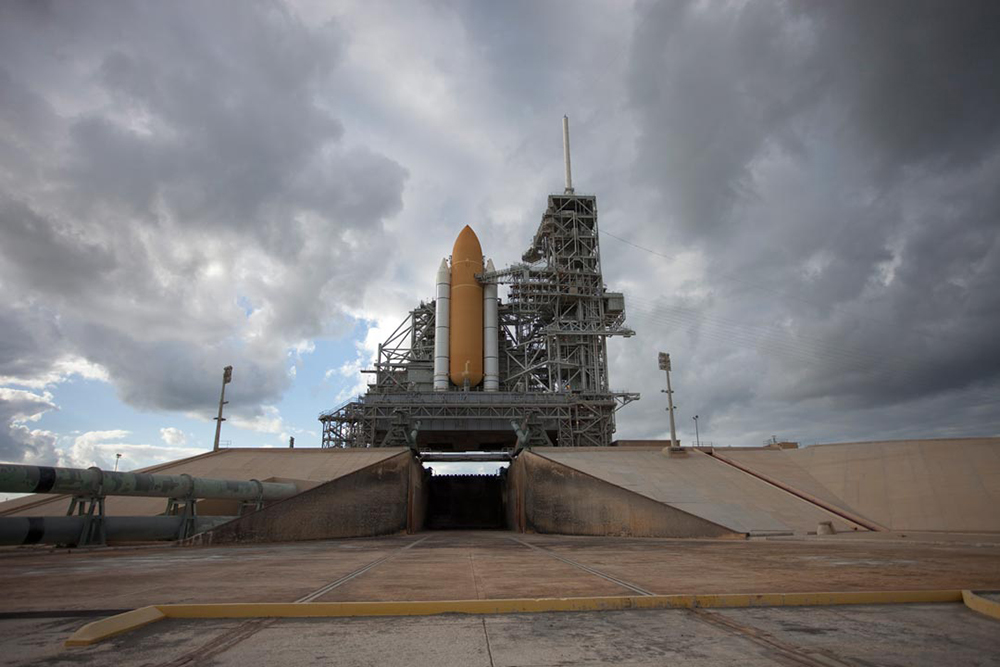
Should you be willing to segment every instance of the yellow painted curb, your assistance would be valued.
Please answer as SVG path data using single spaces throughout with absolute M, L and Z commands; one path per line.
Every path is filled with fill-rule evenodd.
M 963 602 L 969 609 L 988 616 L 1000 621 L 1000 602 L 995 601 L 981 596 L 970 590 L 962 590 L 962 596 Z
M 918 591 L 832 592 L 804 593 L 680 595 L 520 599 L 422 601 L 356 602 L 171 604 L 147 607 L 89 624 L 76 632 L 66 641 L 67 646 L 86 645 L 164 618 L 203 619 L 208 618 L 275 618 L 413 616 L 448 614 L 494 614 L 684 608 L 698 608 L 786 606 L 962 602 L 964 593 L 959 590 L 924 590 Z
M 474 600 L 308 603 L 241 603 L 161 605 L 160 610 L 170 618 L 335 617 L 374 616 L 411 616 L 453 613 L 466 614 L 491 614 L 642 609 L 784 606 L 958 602 L 962 602 L 962 590 L 926 590 L 918 591 L 834 592 L 816 593 L 629 596 L 564 598 Z
M 65 642 L 66 647 L 90 645 L 111 637 L 131 631 L 168 617 L 157 606 L 147 606 L 103 619 L 88 624 L 75 631 Z

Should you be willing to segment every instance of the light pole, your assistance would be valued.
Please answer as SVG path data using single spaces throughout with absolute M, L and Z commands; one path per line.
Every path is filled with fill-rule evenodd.
M 678 449 L 676 435 L 674 413 L 674 407 L 672 399 L 672 391 L 670 377 L 671 365 L 670 354 L 661 352 L 658 355 L 659 369 L 665 371 L 666 375 L 667 389 L 662 391 L 668 395 L 668 407 L 671 435 L 671 449 Z
M 224 369 L 223 381 L 219 405 L 218 415 L 216 419 L 217 423 L 214 442 L 213 451 L 218 451 L 221 431 L 221 424 L 226 419 L 222 416 L 223 412 L 223 406 L 228 402 L 224 400 L 225 392 L 225 387 L 232 379 L 233 366 L 226 366 Z
M 695 423 L 696 431 L 696 443 L 699 448 L 700 446 L 700 437 L 698 427 L 698 423 L 699 415 L 694 415 L 693 419 Z
M 121 453 L 116 453 L 116 459 L 114 469 L 115 472 L 117 472 L 119 461 L 122 455 Z

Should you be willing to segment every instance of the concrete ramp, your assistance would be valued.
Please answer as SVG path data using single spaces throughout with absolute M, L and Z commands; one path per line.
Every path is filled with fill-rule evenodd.
M 793 494 L 772 485 L 702 452 L 691 450 L 685 455 L 673 457 L 664 454 L 659 447 L 649 448 L 534 448 L 534 453 L 554 462 L 734 532 L 759 535 L 815 532 L 820 522 L 831 521 L 838 531 L 859 530 L 863 528 Z
M 405 448 L 343 449 L 315 449 L 228 448 L 147 468 L 137 472 L 168 474 L 186 473 L 198 477 L 249 480 L 294 482 L 302 491 L 351 473 L 404 452 Z M 63 516 L 68 508 L 71 496 L 34 494 L 0 504 L 0 516 Z M 121 497 L 108 497 L 105 512 L 109 515 L 136 516 L 151 516 L 165 512 L 167 500 L 162 498 Z M 214 513 L 224 514 L 233 510 L 228 508 Z
M 812 496 L 838 509 L 848 512 L 853 510 L 842 499 L 816 479 L 787 454 L 796 450 L 769 450 L 765 449 L 741 450 L 726 448 L 717 448 L 712 455 L 724 461 L 730 460 L 760 475 L 766 479 L 772 479 L 795 490 Z
M 811 446 L 794 450 L 719 450 L 725 455 L 756 471 L 788 480 L 792 484 L 801 484 L 835 499 L 837 503 L 894 530 L 969 532 L 1000 532 L 1000 438 L 951 439 L 869 442 Z M 818 491 L 812 482 L 822 485 Z
M 314 487 L 304 492 L 255 511 L 187 540 L 186 545 L 201 545 L 237 543 L 281 542 L 384 535 L 407 531 L 416 532 L 422 528 L 427 505 L 427 489 L 424 471 L 407 449 L 386 448 L 387 455 L 372 463 Z
M 514 530 L 544 533 L 609 536 L 703 538 L 729 537 L 742 538 L 742 533 L 662 503 L 531 451 L 525 451 L 515 459 L 508 471 L 508 484 L 506 497 L 507 527 Z M 599 448 L 605 459 L 617 453 L 606 448 Z M 545 448 L 546 455 L 553 450 Z

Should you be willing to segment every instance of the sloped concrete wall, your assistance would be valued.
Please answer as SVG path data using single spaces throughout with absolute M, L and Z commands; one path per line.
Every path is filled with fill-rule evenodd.
M 522 455 L 513 461 L 506 471 L 506 482 L 504 494 L 505 527 L 516 532 L 525 532 L 524 489 L 524 483 L 526 463 L 526 456 Z
M 423 530 L 426 522 L 429 502 L 429 481 L 430 473 L 418 463 L 411 458 L 409 477 L 409 494 L 407 532 L 414 533 Z
M 894 530 L 962 532 L 1000 532 L 1000 438 L 956 438 L 852 443 L 819 445 L 779 452 L 811 475 L 856 512 Z M 762 457 L 753 463 L 760 466 Z
M 603 536 L 711 538 L 720 537 L 743 537 L 741 534 L 530 452 L 523 452 L 510 467 L 508 478 L 507 522 L 512 529 L 535 532 Z
M 838 532 L 854 529 L 848 521 L 815 504 L 699 451 L 687 450 L 680 456 L 667 456 L 658 448 L 610 448 L 581 447 L 577 448 L 534 448 L 534 453 L 578 471 L 735 532 L 754 535 L 806 534 L 816 530 L 820 522 L 831 521 Z
M 231 543 L 275 542 L 383 535 L 402 532 L 422 525 L 422 517 L 411 517 L 410 506 L 426 505 L 426 488 L 422 481 L 422 471 L 415 471 L 419 466 L 409 452 L 403 452 L 242 517 L 188 540 L 187 545 Z

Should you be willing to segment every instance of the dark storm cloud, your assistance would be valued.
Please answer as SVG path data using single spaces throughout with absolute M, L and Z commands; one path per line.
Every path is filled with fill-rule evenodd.
M 600 63 L 615 55 L 606 51 L 608 44 L 600 42 L 600 48 L 595 48 L 603 28 L 600 20 L 608 10 L 607 6 L 594 2 L 572 2 L 568 0 L 541 3 L 526 1 L 490 3 L 472 1 L 456 3 L 457 13 L 470 34 L 473 47 L 489 66 L 483 73 L 489 77 L 491 87 L 509 101 L 505 111 L 515 116 L 520 127 L 535 122 L 539 113 L 566 99 L 566 90 L 588 83 L 580 71 L 587 67 L 600 74 Z
M 35 382 L 82 358 L 102 366 L 125 401 L 146 408 L 190 411 L 215 401 L 218 367 L 231 362 L 245 381 L 231 386 L 235 402 L 263 416 L 288 385 L 288 349 L 339 332 L 346 308 L 371 318 L 401 318 L 412 301 L 429 296 L 434 268 L 460 226 L 472 222 L 498 264 L 516 260 L 538 222 L 546 192 L 561 190 L 558 118 L 572 116 L 577 191 L 599 194 L 602 228 L 659 254 L 602 237 L 602 261 L 609 288 L 626 290 L 635 338 L 610 344 L 612 386 L 644 391 L 644 400 L 619 413 L 619 436 L 644 437 L 665 432 L 660 383 L 652 359 L 661 348 L 674 353 L 681 429 L 696 412 L 709 438 L 747 445 L 776 431 L 805 440 L 998 432 L 1000 289 L 1000 89 L 994 81 L 1000 62 L 997 2 L 756 2 L 524 3 L 459 2 L 338 9 L 338 22 L 308 21 L 279 3 L 1 3 L 0 22 L 0 376 Z M 16 442 L 44 449 L 48 436 L 8 417 Z M 378 147 L 390 147 L 406 158 L 408 172 Z
M 737 381 L 747 389 L 732 396 L 733 378 L 691 371 L 692 402 L 721 414 L 741 405 L 766 413 L 791 404 L 821 422 L 831 409 L 894 405 L 961 391 L 974 406 L 995 402 L 1000 378 L 1000 242 L 1000 89 L 993 80 L 1000 61 L 1000 8 L 995 2 L 936 3 L 932 2 L 822 3 L 749 2 L 738 6 L 709 3 L 648 3 L 640 6 L 631 60 L 630 99 L 641 130 L 634 176 L 660 200 L 658 224 L 632 229 L 633 237 L 659 248 L 698 248 L 708 268 L 695 315 L 651 303 L 637 313 L 647 326 L 670 326 L 691 367 L 712 368 L 712 360 L 725 359 L 750 371 Z M 949 419 L 945 401 L 922 414 L 925 424 Z M 733 351 L 753 349 L 759 354 L 740 360 Z M 754 429 L 758 419 L 748 413 L 743 429 Z M 981 423 L 999 427 L 997 413 Z
M 876 167 L 898 177 L 905 167 L 930 162 L 930 166 L 953 168 L 970 165 L 993 153 L 1000 135 L 1000 87 L 990 85 L 1000 53 L 997 31 L 1000 7 L 990 2 L 939 3 L 898 1 L 871 3 L 754 2 L 736 8 L 710 3 L 654 3 L 640 7 L 629 90 L 643 127 L 638 175 L 653 178 L 667 190 L 683 215 L 676 224 L 705 233 L 726 222 L 735 197 L 753 193 L 750 168 L 770 144 L 799 156 L 810 133 L 825 132 L 829 141 L 843 142 L 869 168 Z
M 996 67 L 1000 59 L 1000 43 L 997 39 L 1000 22 L 1000 4 L 981 0 L 946 4 L 927 0 L 912 2 L 897 0 L 890 2 L 799 3 L 791 11 L 810 23 L 816 42 L 814 54 L 823 64 L 826 91 L 844 101 L 849 129 L 857 135 L 859 149 L 869 148 L 871 157 L 892 173 L 909 165 L 930 161 L 943 168 L 964 168 L 992 154 L 1000 140 L 1000 120 L 995 112 L 1000 106 L 1000 87 L 988 83 L 996 77 Z
M 219 360 L 238 359 L 235 373 L 238 380 L 227 389 L 227 395 L 240 415 L 254 414 L 254 407 L 271 401 L 285 389 L 287 382 L 282 353 L 276 359 L 268 357 L 258 358 L 241 350 L 238 341 L 227 339 L 199 345 L 177 340 L 135 340 L 108 326 L 94 323 L 68 328 L 65 335 L 80 349 L 87 351 L 89 360 L 111 371 L 117 394 L 127 403 L 144 409 L 198 412 L 218 399 L 220 374 Z
M 104 278 L 116 265 L 113 255 L 104 247 L 66 229 L 60 229 L 49 220 L 43 219 L 22 202 L 0 198 L 0 219 L 4 222 L 3 245 L 0 249 L 0 256 L 7 268 L 6 275 L 17 275 L 22 283 L 42 292 L 51 292 L 72 298 L 93 284 L 103 282 Z
M 382 154 L 349 140 L 347 128 L 330 107 L 330 73 L 341 65 L 347 36 L 332 22 L 309 27 L 279 3 L 156 3 L 145 5 L 57 3 L 3 3 L 0 10 L 0 319 L 0 374 L 23 384 L 37 383 L 61 357 L 81 358 L 105 368 L 123 400 L 144 408 L 190 411 L 211 402 L 218 368 L 228 362 L 238 367 L 245 383 L 232 390 L 245 415 L 260 414 L 262 405 L 276 401 L 288 385 L 287 350 L 305 340 L 338 332 L 345 304 L 358 304 L 354 292 L 344 295 L 338 285 L 351 284 L 361 289 L 374 272 L 364 257 L 383 244 L 382 220 L 400 211 L 405 169 Z
M 50 371 L 57 357 L 62 355 L 52 353 L 61 349 L 62 335 L 51 312 L 47 312 L 43 309 L 15 309 L 7 307 L 0 309 L 0 357 L 0 377 L 13 377 L 26 378 L 45 374 Z

